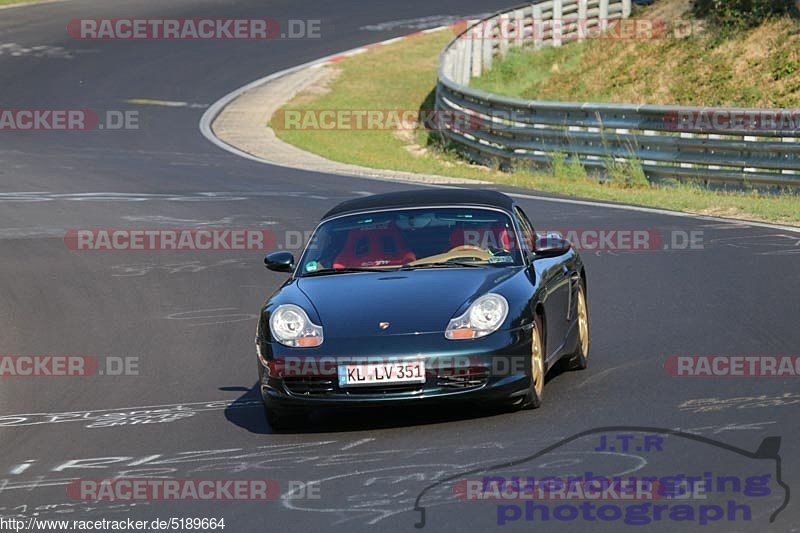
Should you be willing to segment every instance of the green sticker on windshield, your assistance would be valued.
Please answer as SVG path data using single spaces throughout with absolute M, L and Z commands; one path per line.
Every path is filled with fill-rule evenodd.
M 305 271 L 308 272 L 314 272 L 318 270 L 320 266 L 318 262 L 316 261 L 309 261 L 305 266 Z

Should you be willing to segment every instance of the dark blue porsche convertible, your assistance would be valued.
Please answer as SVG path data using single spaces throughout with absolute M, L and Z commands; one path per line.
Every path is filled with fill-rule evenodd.
M 462 189 L 431 189 L 370 196 L 340 203 L 324 216 L 297 262 L 290 252 L 278 251 L 265 256 L 267 269 L 292 275 L 262 308 L 256 338 L 260 389 L 268 422 L 274 429 L 297 424 L 314 408 L 337 405 L 423 404 L 459 401 L 500 402 L 527 409 L 541 405 L 546 372 L 561 360 L 572 369 L 586 369 L 589 344 L 586 273 L 578 253 L 559 234 L 537 235 L 528 217 L 512 198 L 498 192 Z

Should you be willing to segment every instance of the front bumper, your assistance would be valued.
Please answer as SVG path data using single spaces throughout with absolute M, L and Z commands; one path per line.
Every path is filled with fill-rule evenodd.
M 530 385 L 529 371 L 532 325 L 514 330 L 499 331 L 480 339 L 468 340 L 448 340 L 440 333 L 345 339 L 326 339 L 324 345 L 314 349 L 294 349 L 263 341 L 260 345 L 260 391 L 266 405 L 276 408 L 360 405 L 412 404 L 421 405 L 459 401 L 500 402 L 519 400 L 528 393 Z M 397 362 L 424 359 L 426 371 L 424 383 L 343 388 L 339 385 L 338 367 L 347 362 Z

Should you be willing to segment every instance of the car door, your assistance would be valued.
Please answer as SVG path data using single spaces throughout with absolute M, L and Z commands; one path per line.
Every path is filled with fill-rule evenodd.
M 534 254 L 531 266 L 536 277 L 540 282 L 543 288 L 542 295 L 542 303 L 545 309 L 546 325 L 546 358 L 550 360 L 557 355 L 565 341 L 569 327 L 568 314 L 570 303 L 570 293 L 571 289 L 569 271 L 563 257 L 536 258 Z M 533 251 L 536 235 L 532 225 L 523 210 L 515 206 L 515 216 L 522 232 L 521 250 L 527 251 Z

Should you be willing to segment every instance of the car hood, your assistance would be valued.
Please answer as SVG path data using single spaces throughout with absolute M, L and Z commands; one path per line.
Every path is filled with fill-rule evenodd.
M 465 303 L 493 289 L 514 275 L 519 268 L 494 268 L 430 269 L 404 272 L 394 271 L 375 273 L 354 273 L 315 277 L 302 277 L 297 280 L 297 287 L 308 297 L 318 314 L 326 338 L 361 337 L 414 334 L 444 331 L 449 321 L 457 312 L 465 310 Z M 384 331 L 379 328 L 379 322 L 389 322 L 389 327 Z

